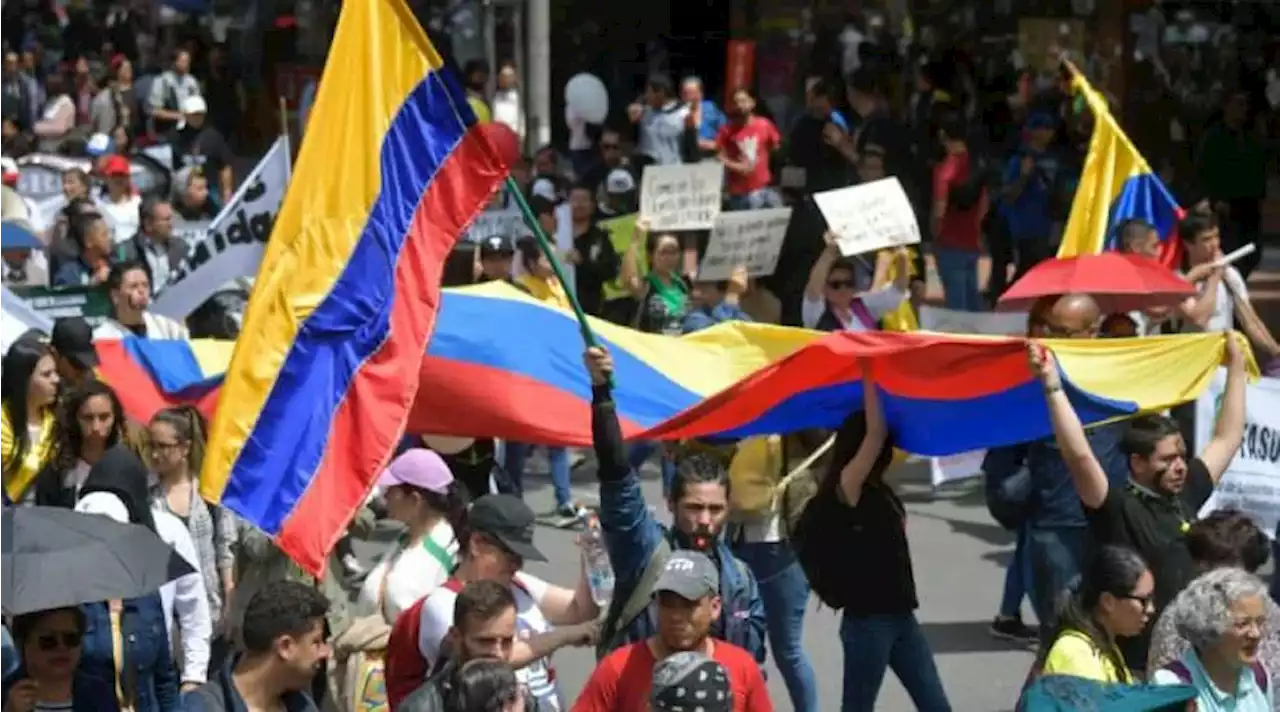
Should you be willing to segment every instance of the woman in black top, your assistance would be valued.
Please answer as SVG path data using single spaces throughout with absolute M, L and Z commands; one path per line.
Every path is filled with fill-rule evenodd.
M 864 409 L 846 420 L 837 435 L 826 477 L 801 519 L 794 544 L 815 592 L 830 606 L 843 609 L 841 639 L 845 659 L 841 712 L 873 712 L 886 670 L 892 668 L 920 712 L 945 712 L 951 710 L 927 640 L 915 615 L 918 602 L 905 528 L 904 505 L 882 477 L 893 461 L 894 447 L 873 380 L 870 360 L 862 360 Z M 839 541 L 838 553 L 828 544 Z
M 74 508 L 80 489 L 92 468 L 111 447 L 126 442 L 126 422 L 121 402 L 112 388 L 101 381 L 90 380 L 65 396 L 61 405 L 55 430 L 57 440 L 54 458 L 38 477 L 35 487 L 36 505 Z

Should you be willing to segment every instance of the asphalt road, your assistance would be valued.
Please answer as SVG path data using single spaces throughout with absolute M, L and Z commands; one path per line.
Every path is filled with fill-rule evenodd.
M 976 481 L 956 483 L 934 496 L 928 484 L 927 471 L 919 466 L 903 466 L 891 477 L 908 506 L 908 530 L 921 606 L 919 616 L 934 652 L 947 693 L 955 710 L 992 712 L 1011 709 L 1033 655 L 1028 649 L 992 639 L 987 630 L 1002 591 L 1004 567 L 1012 552 L 1011 536 L 989 520 Z M 819 607 L 814 597 L 805 621 L 804 641 L 818 676 L 821 709 L 838 709 L 842 672 L 837 613 Z M 552 561 L 530 565 L 529 572 L 562 585 L 572 586 L 580 574 L 580 560 L 572 532 L 541 526 L 536 535 L 537 544 Z M 594 665 L 594 655 L 588 648 L 559 651 L 553 659 L 566 703 L 575 699 Z M 525 499 L 536 512 L 551 511 L 553 502 L 548 477 L 532 470 Z M 894 712 L 915 709 L 903 689 L 890 672 L 876 709 Z M 595 501 L 594 472 L 589 464 L 575 472 L 575 493 L 581 501 Z M 791 709 L 784 685 L 770 661 L 769 684 L 777 710 Z M 656 469 L 644 472 L 646 498 L 664 514 Z M 379 550 L 377 542 L 360 542 L 356 550 L 366 562 Z

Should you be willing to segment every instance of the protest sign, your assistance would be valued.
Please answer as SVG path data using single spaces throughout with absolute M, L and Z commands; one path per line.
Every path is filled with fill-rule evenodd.
M 626 253 L 633 240 L 638 214 L 633 213 L 599 221 L 598 226 L 607 232 L 611 243 L 619 257 L 623 257 Z M 604 284 L 602 291 L 605 301 L 616 300 L 631 296 L 617 278 Z M 639 274 L 643 276 L 647 271 L 647 259 L 646 246 L 641 242 L 637 247 L 637 260 L 639 264 Z
M 641 218 L 647 221 L 651 232 L 711 229 L 720 211 L 724 168 L 720 161 L 705 161 L 701 163 L 669 165 L 649 165 L 644 168 L 641 184 Z
M 225 207 L 208 225 L 202 238 L 189 243 L 187 257 L 152 303 L 151 311 L 181 321 L 230 281 L 256 275 L 289 180 L 290 160 L 287 140 L 281 136 L 261 160 Z
M 863 184 L 814 194 L 813 198 L 831 231 L 836 235 L 841 255 L 848 256 L 868 253 L 887 248 L 920 243 L 921 235 L 914 211 L 902 187 L 896 178 L 891 177 Z
M 758 210 L 725 212 L 717 216 L 698 274 L 699 281 L 719 281 L 728 279 L 736 267 L 745 266 L 749 277 L 770 276 L 775 270 L 791 214 L 790 207 Z
M 531 234 L 517 203 L 511 194 L 508 186 L 504 185 L 496 194 L 486 209 L 477 215 L 463 236 L 463 240 L 477 243 L 491 236 L 508 236 L 514 241 Z
M 175 219 L 173 227 L 173 237 L 183 240 L 188 246 L 193 245 L 204 239 L 208 234 L 212 221 L 210 220 L 187 220 Z
M 57 154 L 37 153 L 17 158 L 19 173 L 17 189 L 20 194 L 37 201 L 62 195 L 62 173 L 72 169 L 79 169 L 91 175 L 92 164 L 89 158 L 77 158 Z M 171 180 L 169 172 L 159 161 L 148 155 L 137 154 L 129 156 L 132 184 L 143 195 L 168 195 Z
M 1280 379 L 1263 378 L 1247 386 L 1245 427 L 1243 441 L 1233 460 L 1199 513 L 1201 518 L 1216 510 L 1232 508 L 1244 512 L 1270 537 L 1274 537 L 1280 517 Z M 1196 402 L 1195 425 L 1196 452 L 1202 451 L 1212 436 L 1225 386 L 1225 368 L 1219 368 L 1209 386 Z
M 1028 315 L 1024 312 L 974 312 L 951 310 L 924 305 L 919 308 L 920 329 L 942 333 L 1021 336 L 1025 334 Z M 986 450 L 978 450 L 942 457 L 930 458 L 931 481 L 934 487 L 953 481 L 980 475 Z
M 82 316 L 91 326 L 97 326 L 109 316 L 111 308 L 104 289 L 97 286 L 78 286 L 55 288 L 39 286 L 11 287 L 12 293 L 25 301 L 32 311 L 50 319 L 63 317 Z

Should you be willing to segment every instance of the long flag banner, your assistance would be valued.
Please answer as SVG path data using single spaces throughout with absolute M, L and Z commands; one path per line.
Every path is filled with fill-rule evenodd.
M 294 174 L 264 254 L 240 336 L 222 382 L 201 479 L 202 496 L 227 507 L 274 538 L 280 548 L 313 574 L 322 571 L 328 554 L 400 440 L 418 391 L 422 357 L 436 321 L 443 265 L 457 239 L 507 176 L 507 166 L 470 111 L 462 83 L 449 69 L 403 0 L 365 0 L 344 3 Z

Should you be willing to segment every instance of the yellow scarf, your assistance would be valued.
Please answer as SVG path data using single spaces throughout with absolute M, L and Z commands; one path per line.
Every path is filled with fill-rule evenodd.
M 55 418 L 52 408 L 47 408 L 40 424 L 40 433 L 38 441 L 30 443 L 22 463 L 15 471 L 5 474 L 3 486 L 10 501 L 16 503 L 21 501 L 41 470 L 51 459 L 54 448 L 54 434 Z M 7 409 L 0 408 L 0 461 L 7 465 L 17 450 L 19 434 L 14 432 Z
M 904 300 L 897 308 L 885 314 L 881 319 L 885 331 L 906 332 L 918 330 L 919 324 L 916 314 L 909 300 Z M 907 248 L 910 253 L 909 266 L 909 274 L 913 277 L 917 276 L 915 257 L 915 248 Z M 897 261 L 895 260 L 890 262 L 886 275 L 887 280 L 891 283 L 896 279 Z M 875 285 L 876 289 L 883 285 Z

